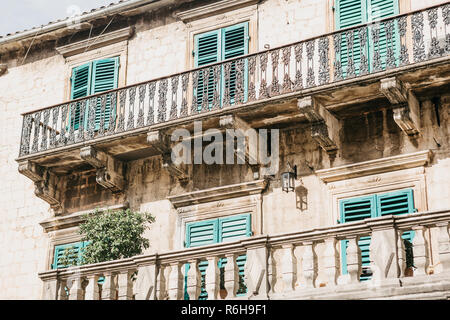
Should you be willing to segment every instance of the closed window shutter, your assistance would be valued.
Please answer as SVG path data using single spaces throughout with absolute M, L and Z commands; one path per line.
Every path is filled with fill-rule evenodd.
M 195 67 L 199 67 L 220 61 L 221 43 L 221 37 L 220 30 L 213 31 L 198 35 L 195 38 Z M 194 88 L 196 91 L 198 105 L 198 109 L 201 110 L 201 106 L 203 98 L 206 82 L 204 78 L 202 70 L 199 72 L 198 83 L 197 88 Z M 208 78 L 208 85 L 207 89 L 208 99 L 209 104 L 211 104 L 213 99 L 214 89 L 214 79 L 211 71 Z
M 91 74 L 92 68 L 90 63 L 72 69 L 71 86 L 71 94 L 70 99 L 73 100 L 85 97 L 90 95 L 91 83 Z M 77 130 L 79 126 L 80 122 L 80 116 L 81 112 L 80 104 L 76 104 L 75 119 L 70 119 L 70 123 L 74 126 L 75 130 Z M 82 111 L 85 112 L 85 110 Z
M 413 190 L 411 189 L 402 190 L 388 193 L 377 196 L 377 209 L 380 216 L 387 215 L 409 214 L 417 211 L 414 207 L 414 203 Z M 404 242 L 406 253 L 406 261 L 407 267 L 413 267 L 412 241 L 414 237 L 414 231 L 407 231 L 402 234 L 402 238 Z
M 243 214 L 229 217 L 186 224 L 186 248 L 195 247 L 230 241 L 235 241 L 242 238 L 248 237 L 252 235 L 251 228 L 251 214 Z M 240 289 L 237 294 L 246 294 L 246 288 L 244 284 L 244 271 L 246 259 L 246 255 L 242 255 L 237 258 L 237 265 L 239 269 L 240 283 Z M 208 265 L 208 261 L 201 261 L 199 264 L 199 269 L 202 276 L 202 287 L 199 300 L 206 300 L 208 296 L 204 286 L 205 280 L 205 275 Z M 187 264 L 185 268 L 185 299 L 188 299 L 187 288 L 187 272 L 189 271 L 190 265 Z M 218 266 L 222 270 L 225 266 L 228 260 L 224 259 L 220 259 Z
M 248 54 L 249 37 L 248 30 L 248 22 L 243 23 L 225 28 L 222 29 L 222 44 L 223 42 L 221 57 L 222 55 L 222 60 L 232 59 L 240 56 Z M 234 103 L 234 99 L 236 92 L 236 64 L 235 62 L 231 64 L 230 79 L 230 97 L 231 103 Z M 244 68 L 244 88 L 247 89 L 247 63 L 245 63 Z M 224 92 L 224 75 L 222 71 L 222 92 Z M 244 97 L 244 101 L 247 99 Z M 246 97 L 246 91 L 245 94 Z
M 375 195 L 343 200 L 340 201 L 341 222 L 344 223 L 354 222 L 368 218 L 372 218 L 376 216 L 376 200 Z M 367 236 L 359 238 L 358 245 L 361 251 L 362 273 L 359 278 L 363 281 L 369 279 L 371 274 L 369 269 L 370 263 L 370 254 L 369 250 L 370 242 L 370 237 Z M 342 258 L 342 266 L 343 274 L 348 274 L 347 265 L 347 255 L 348 239 L 341 242 Z
M 85 242 L 79 242 L 75 243 L 72 243 L 63 245 L 55 246 L 53 263 L 52 265 L 52 269 L 66 268 L 72 266 L 70 265 L 67 266 L 63 264 L 62 259 L 66 251 L 66 250 L 70 250 L 71 256 L 70 254 L 70 258 L 72 258 L 76 259 L 77 263 L 81 262 L 82 254 L 83 249 L 86 247 L 87 243 Z
M 112 58 L 99 60 L 93 62 L 92 80 L 91 89 L 91 94 L 96 94 L 107 91 L 117 88 L 118 82 L 119 57 Z M 109 125 L 110 113 L 116 111 L 114 110 L 115 106 L 111 107 L 111 100 L 108 96 L 104 114 L 101 114 L 101 109 L 100 98 L 98 99 L 95 116 L 95 127 L 97 131 L 100 125 L 100 121 L 101 117 L 104 117 L 105 128 L 108 128 Z
M 338 30 L 358 25 L 367 22 L 367 9 L 366 0 L 337 0 L 336 9 L 335 13 L 336 17 L 336 26 Z M 345 78 L 348 70 L 348 52 L 347 35 L 342 33 L 341 50 L 340 58 L 343 74 Z M 359 74 L 359 69 L 361 57 L 360 49 L 361 47 L 358 33 L 354 33 L 353 48 L 353 55 L 352 55 L 355 68 L 355 73 Z
M 399 14 L 398 0 L 367 0 L 369 8 L 368 9 L 368 22 L 374 22 L 378 20 L 386 18 Z M 383 69 L 386 68 L 387 48 L 392 45 L 396 59 L 396 64 L 398 64 L 398 53 L 400 49 L 400 45 L 398 31 L 398 27 L 395 21 L 394 24 L 394 34 L 392 40 L 393 43 L 387 43 L 386 28 L 385 23 L 379 23 L 380 32 L 380 36 L 379 43 L 378 47 L 370 46 L 370 57 L 374 57 L 374 50 L 379 50 Z M 370 43 L 373 43 L 372 36 L 371 32 L 369 32 Z

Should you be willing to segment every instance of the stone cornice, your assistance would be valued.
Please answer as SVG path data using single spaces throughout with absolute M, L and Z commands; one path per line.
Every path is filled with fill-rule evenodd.
M 424 166 L 429 162 L 432 154 L 431 150 L 426 150 L 418 152 L 389 157 L 373 160 L 327 169 L 320 170 L 316 171 L 317 176 L 326 183 L 364 176 L 382 173 L 390 171 L 406 169 L 417 167 Z
M 94 49 L 122 41 L 127 40 L 132 36 L 133 32 L 133 27 L 128 27 L 118 30 L 114 31 L 95 37 L 81 41 L 75 43 L 62 46 L 56 48 L 57 52 L 64 56 L 65 58 L 84 52 L 88 48 L 90 50 Z
M 233 9 L 237 7 L 242 7 L 251 5 L 255 4 L 259 2 L 259 0 L 223 0 L 215 3 L 184 11 L 177 13 L 177 17 L 184 22 L 186 22 L 203 17 L 209 16 Z
M 184 194 L 166 197 L 171 201 L 175 208 L 184 207 L 197 204 L 204 203 L 226 199 L 259 194 L 263 192 L 267 185 L 267 180 L 263 179 L 239 184 L 218 187 L 204 190 L 196 191 Z
M 77 226 L 84 221 L 84 216 L 94 210 L 85 210 L 87 211 L 82 211 L 71 214 L 70 215 L 53 217 L 40 222 L 40 225 L 44 228 L 45 232 L 47 232 L 64 229 L 71 227 Z M 116 205 L 100 208 L 98 208 L 99 211 L 114 210 L 118 210 L 128 208 L 128 202 L 123 204 Z

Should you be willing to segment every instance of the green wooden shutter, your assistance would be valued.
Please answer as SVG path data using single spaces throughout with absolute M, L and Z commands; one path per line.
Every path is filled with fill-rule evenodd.
M 94 61 L 93 64 L 91 91 L 91 94 L 96 94 L 107 91 L 117 88 L 118 82 L 119 57 L 110 58 Z M 100 124 L 100 117 L 103 116 L 105 117 L 105 128 L 108 128 L 109 124 L 110 114 L 111 112 L 115 112 L 114 107 L 112 109 L 110 99 L 107 99 L 107 102 L 104 115 L 101 115 L 101 110 L 100 99 L 98 99 L 95 117 L 95 126 L 98 131 Z
M 210 32 L 209 32 L 198 35 L 195 36 L 195 53 L 194 51 L 195 59 L 195 67 L 199 67 L 220 61 L 221 43 L 221 37 L 220 30 L 215 30 Z M 199 106 L 199 110 L 201 110 L 201 103 L 202 105 L 204 87 L 206 84 L 203 78 L 203 72 L 199 71 L 198 84 L 197 88 L 194 88 L 195 92 L 197 95 L 197 101 Z M 214 80 L 212 72 L 210 72 L 208 80 L 208 92 L 207 90 L 209 104 L 212 104 L 214 90 L 213 86 L 214 84 Z
M 379 216 L 388 215 L 408 214 L 413 213 L 417 211 L 414 207 L 413 189 L 406 189 L 379 195 L 377 197 L 377 212 Z M 402 234 L 402 238 L 404 242 L 406 253 L 406 261 L 407 267 L 411 267 L 413 263 L 412 241 L 414 237 L 414 231 L 407 231 Z
M 337 0 L 336 4 L 335 17 L 337 31 L 338 30 L 351 27 L 367 22 L 367 5 L 366 0 Z M 343 74 L 345 78 L 348 70 L 348 54 L 347 35 L 342 33 L 341 50 L 340 58 Z M 355 73 L 358 74 L 360 65 L 361 56 L 359 35 L 355 32 L 353 43 L 353 58 L 355 69 Z
M 366 196 L 357 198 L 341 200 L 340 205 L 341 223 L 347 223 L 374 217 L 376 216 L 376 199 L 375 195 Z M 358 242 L 361 251 L 362 273 L 360 276 L 360 280 L 364 281 L 370 278 L 370 273 L 369 269 L 370 263 L 370 254 L 369 249 L 371 236 L 367 236 L 365 237 L 361 237 Z M 341 242 L 342 260 L 342 274 L 348 274 L 347 265 L 347 255 L 348 239 Z
M 245 215 L 240 215 L 223 218 L 219 219 L 219 242 L 225 242 L 234 241 L 248 237 L 252 236 L 251 223 L 251 214 L 243 214 Z M 236 295 L 244 295 L 247 291 L 244 281 L 244 272 L 246 260 L 246 255 L 242 255 L 237 257 L 236 261 L 239 271 L 239 289 Z M 225 258 L 220 260 L 219 264 L 219 268 L 225 268 L 227 261 Z
M 398 0 L 368 0 L 368 22 L 373 22 L 381 19 L 390 17 L 399 14 L 399 7 Z M 387 45 L 386 28 L 385 23 L 381 23 L 379 27 L 380 27 L 380 35 L 379 46 L 378 48 L 381 56 L 382 66 L 384 70 L 386 67 L 386 60 L 388 44 Z M 396 57 L 396 64 L 398 65 L 400 45 L 398 31 L 398 27 L 394 21 L 394 34 L 393 38 L 394 46 L 394 53 Z M 371 46 L 369 46 L 370 50 L 370 58 L 372 59 L 375 49 L 373 45 L 372 35 L 369 31 L 369 37 Z
M 71 81 L 71 92 L 70 99 L 73 100 L 85 97 L 90 95 L 91 85 L 91 80 L 92 64 L 88 63 L 77 67 L 73 68 L 72 72 Z M 69 123 L 74 126 L 75 130 L 77 130 L 79 126 L 81 112 L 85 112 L 85 110 L 82 111 L 77 103 L 75 113 L 75 119 L 70 119 Z M 69 114 L 71 115 L 71 111 Z
M 64 266 L 61 261 L 62 258 L 66 249 L 70 249 L 73 256 L 76 257 L 77 262 L 80 262 L 82 257 L 82 252 L 85 247 L 86 247 L 87 243 L 85 242 L 76 242 L 78 243 L 73 243 L 62 245 L 55 246 L 53 263 L 52 265 L 52 269 L 54 269 L 65 268 L 69 266 Z
M 244 22 L 239 24 L 222 29 L 222 49 L 221 56 L 222 60 L 232 59 L 240 56 L 248 54 L 249 39 L 249 35 L 248 22 Z M 236 91 L 236 65 L 234 62 L 231 66 L 230 79 L 230 94 L 231 104 L 233 104 Z M 248 66 L 247 68 L 248 63 L 245 61 L 244 68 L 244 97 L 244 101 L 248 100 L 247 99 L 247 83 L 248 79 L 247 72 Z M 222 92 L 224 92 L 224 74 L 222 69 Z

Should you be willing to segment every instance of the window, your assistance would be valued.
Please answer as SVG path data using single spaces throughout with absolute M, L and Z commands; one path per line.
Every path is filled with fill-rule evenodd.
M 89 62 L 80 66 L 73 68 L 71 79 L 71 94 L 70 99 L 73 100 L 96 94 L 117 88 L 118 83 L 119 57 L 114 57 L 112 58 L 102 59 Z M 103 115 L 105 121 L 105 128 L 109 126 L 110 113 L 116 111 L 112 109 L 108 98 L 107 101 L 105 111 L 102 116 L 101 111 L 100 99 L 98 99 L 95 115 L 95 127 L 98 131 L 100 124 L 100 120 Z M 70 124 L 74 126 L 75 130 L 79 129 L 81 118 L 82 118 L 83 124 L 86 128 L 87 120 L 87 116 L 88 104 L 85 105 L 81 111 L 81 104 L 77 104 L 75 111 L 75 118 L 70 120 Z
M 251 214 L 239 215 L 192 223 L 186 224 L 186 239 L 185 248 L 196 247 L 212 244 L 238 240 L 252 235 L 251 226 Z M 243 278 L 244 276 L 244 270 L 246 259 L 246 255 L 242 255 L 237 258 L 237 263 L 239 270 L 239 287 L 238 294 L 246 294 L 246 289 Z M 199 300 L 207 300 L 207 293 L 205 290 L 205 273 L 208 265 L 208 261 L 203 261 L 198 265 L 202 275 L 202 287 Z M 221 279 L 219 288 L 224 289 L 224 269 L 228 259 L 220 259 L 219 265 Z M 186 290 L 187 276 L 185 278 L 185 298 L 188 298 Z M 186 275 L 190 266 L 186 264 Z
M 55 246 L 53 262 L 51 267 L 54 269 L 66 268 L 77 264 L 81 260 L 81 256 L 83 249 L 87 246 L 87 242 L 77 242 L 73 243 Z M 68 258 L 76 262 L 67 264 L 64 260 L 64 258 L 66 251 L 68 254 Z
M 340 223 L 347 223 L 365 219 L 378 217 L 388 215 L 406 214 L 416 212 L 414 207 L 413 192 L 412 188 L 388 193 L 371 195 L 349 199 L 340 200 Z M 367 237 L 361 237 L 358 243 L 361 251 L 362 269 L 362 273 L 360 277 L 361 281 L 367 280 L 371 278 L 370 263 L 370 254 L 369 249 L 371 236 Z M 405 245 L 406 252 L 407 268 L 412 267 L 412 240 L 414 236 L 414 231 L 409 231 L 402 234 Z M 341 242 L 342 270 L 342 274 L 347 274 L 346 250 L 348 245 L 348 239 Z
M 344 29 L 361 24 L 368 23 L 399 14 L 399 9 L 398 0 L 337 0 L 335 10 L 335 22 L 337 30 Z M 380 53 L 381 66 L 385 69 L 386 65 L 387 52 L 391 45 L 386 38 L 386 24 L 382 23 L 378 25 L 380 29 L 379 40 L 379 44 L 374 48 L 372 32 L 374 26 L 369 26 L 367 30 L 368 40 L 365 55 L 368 59 L 369 71 L 373 68 L 373 59 L 375 51 Z M 359 35 L 356 32 L 354 36 L 353 53 L 353 59 L 356 74 L 359 74 L 359 69 L 361 61 L 361 47 Z M 342 38 L 340 59 L 344 77 L 348 71 L 348 55 L 346 34 L 342 34 Z M 400 46 L 397 27 L 394 23 L 394 34 L 392 42 L 392 46 L 396 57 Z
M 244 22 L 236 25 L 200 34 L 194 37 L 195 46 L 194 47 L 194 67 L 199 67 L 248 54 L 249 36 L 248 22 Z M 199 72 L 198 85 L 194 90 L 197 98 L 198 108 L 200 111 L 205 92 L 207 95 L 209 108 L 213 104 L 214 88 L 220 93 L 220 103 L 222 106 L 223 100 L 223 94 L 225 90 L 225 79 L 225 74 L 224 66 L 221 66 L 220 87 L 214 87 L 220 85 L 214 82 L 214 76 L 212 71 L 210 70 L 207 82 L 204 78 L 203 72 Z M 234 103 L 234 99 L 236 94 L 236 64 L 234 61 L 231 66 L 229 81 L 227 85 L 229 89 L 230 99 L 230 104 Z M 244 70 L 244 89 L 246 92 L 247 74 Z M 243 68 L 247 69 L 246 62 Z

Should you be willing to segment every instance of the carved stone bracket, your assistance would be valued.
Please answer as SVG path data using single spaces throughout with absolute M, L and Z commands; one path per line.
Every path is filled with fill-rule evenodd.
M 29 178 L 34 182 L 35 186 L 35 195 L 50 204 L 51 208 L 54 210 L 55 214 L 60 214 L 62 211 L 61 190 L 65 189 L 60 187 L 63 182 L 62 179 L 51 172 L 47 169 L 38 165 L 27 160 L 23 160 L 25 161 L 19 162 L 19 172 Z M 57 186 L 60 186 L 59 190 L 58 191 Z
M 420 123 L 420 117 L 419 102 L 411 90 L 406 88 L 402 81 L 395 77 L 387 78 L 381 80 L 380 90 L 393 105 L 395 105 L 393 111 L 394 115 L 394 119 L 397 124 L 407 135 L 412 136 L 419 133 Z
M 237 148 L 234 149 L 236 156 L 238 160 L 245 162 L 251 169 L 255 180 L 260 178 L 260 168 L 261 164 L 258 160 L 258 138 L 256 135 L 256 131 L 252 129 L 250 125 L 238 116 L 234 115 L 225 115 L 220 117 L 219 124 L 222 129 L 233 129 L 236 133 L 244 135 L 245 139 L 245 150 L 241 150 L 241 146 L 237 143 Z
M 123 167 L 122 162 L 103 152 L 98 150 L 91 146 L 81 148 L 80 157 L 91 165 L 97 169 L 96 178 L 97 183 L 105 188 L 110 189 L 114 193 L 123 191 L 124 187 Z
M 147 142 L 162 155 L 163 164 L 163 168 L 169 171 L 170 175 L 177 177 L 180 182 L 186 182 L 189 177 L 188 173 L 180 166 L 173 163 L 171 156 L 170 140 L 167 134 L 159 130 L 157 131 L 152 131 L 148 132 L 147 137 Z
M 308 96 L 298 100 L 298 104 L 299 112 L 304 115 L 311 124 L 311 137 L 327 152 L 331 154 L 336 153 L 339 145 L 339 132 L 341 125 L 340 121 L 332 114 L 312 96 Z

